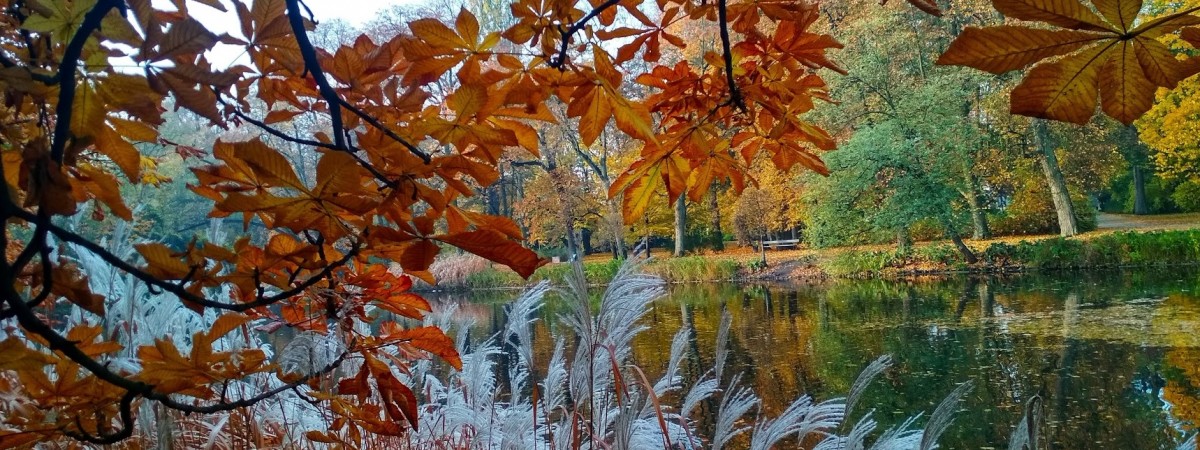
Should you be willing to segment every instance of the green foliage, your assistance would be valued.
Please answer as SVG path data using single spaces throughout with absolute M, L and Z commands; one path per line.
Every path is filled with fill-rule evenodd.
M 1189 204 L 1193 207 L 1200 207 L 1200 189 L 1195 182 L 1178 179 L 1169 179 L 1147 172 L 1145 183 L 1146 195 L 1151 214 L 1200 211 L 1200 209 L 1187 209 L 1184 204 Z M 1101 208 L 1107 212 L 1129 214 L 1133 213 L 1135 201 L 1135 190 L 1132 173 L 1124 173 L 1113 179 L 1108 188 L 1102 195 Z M 1185 191 L 1177 197 L 1176 192 L 1181 188 Z
M 853 278 L 880 276 L 884 269 L 902 264 L 904 256 L 894 251 L 845 251 L 835 256 L 820 266 L 829 276 Z
M 736 279 L 743 272 L 743 265 L 736 260 L 711 258 L 700 256 L 683 257 L 654 260 L 643 267 L 646 272 L 660 277 L 669 282 L 683 283 L 716 281 Z M 528 281 L 523 280 L 515 273 L 504 267 L 490 264 L 473 269 L 477 271 L 455 280 L 439 282 L 437 289 L 484 289 L 524 287 L 540 281 L 548 281 L 556 285 L 565 285 L 565 281 L 572 271 L 570 263 L 547 264 L 537 269 Z M 619 260 L 605 260 L 603 261 L 586 261 L 582 263 L 584 275 L 588 283 L 594 285 L 604 285 L 609 283 L 615 276 L 623 261 Z
M 1184 212 L 1200 212 L 1200 183 L 1190 181 L 1186 181 L 1177 185 L 1174 192 L 1172 193 L 1171 198 L 1179 209 Z
M 845 251 L 829 259 L 820 266 L 829 276 L 851 278 L 877 277 L 888 274 L 888 268 L 896 271 L 913 270 L 932 263 L 934 270 L 956 270 L 969 269 L 986 272 L 1015 266 L 1031 269 L 1072 269 L 1106 267 L 1156 266 L 1200 263 L 1200 230 L 1148 232 L 1123 232 L 1107 234 L 1090 239 L 1073 239 L 1057 237 L 1032 241 L 1022 241 L 1014 245 L 1002 242 L 993 243 L 979 253 L 984 264 L 969 268 L 951 244 L 936 244 L 917 247 L 907 255 L 891 251 Z

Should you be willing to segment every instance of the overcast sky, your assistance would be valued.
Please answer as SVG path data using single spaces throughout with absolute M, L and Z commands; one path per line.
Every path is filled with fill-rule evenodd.
M 360 26 L 375 17 L 376 13 L 389 5 L 419 3 L 421 0 L 306 0 L 305 2 L 313 12 L 314 16 L 319 20 L 331 18 L 338 18 L 346 21 L 353 25 Z

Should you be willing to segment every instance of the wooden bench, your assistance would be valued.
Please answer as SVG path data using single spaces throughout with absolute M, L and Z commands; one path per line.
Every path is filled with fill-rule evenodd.
M 760 248 L 764 247 L 775 250 L 786 248 L 795 248 L 799 245 L 800 241 L 799 239 L 789 239 L 785 240 L 760 241 Z

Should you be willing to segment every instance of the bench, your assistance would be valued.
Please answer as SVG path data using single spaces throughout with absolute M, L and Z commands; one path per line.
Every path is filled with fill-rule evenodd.
M 764 248 L 763 247 L 775 250 L 786 248 L 795 248 L 799 245 L 800 241 L 799 239 L 789 239 L 785 240 L 760 241 L 760 248 Z

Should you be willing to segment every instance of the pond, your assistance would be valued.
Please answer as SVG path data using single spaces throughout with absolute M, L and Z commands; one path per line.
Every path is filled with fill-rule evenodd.
M 870 407 L 882 430 L 918 412 L 928 413 L 959 383 L 972 379 L 975 386 L 941 442 L 943 449 L 1007 448 L 1009 435 L 1023 414 L 1026 401 L 1036 394 L 1044 398 L 1044 433 L 1052 449 L 1171 449 L 1200 422 L 1200 270 L 1172 268 L 1167 270 L 1082 272 L 908 281 L 844 280 L 805 285 L 748 285 L 729 283 L 671 286 L 669 296 L 657 301 L 644 319 L 650 327 L 635 342 L 636 361 L 652 376 L 665 365 L 672 337 L 682 324 L 692 324 L 696 332 L 686 369 L 692 376 L 712 365 L 713 349 L 723 308 L 731 313 L 731 368 L 743 371 L 763 399 L 763 410 L 774 415 L 802 392 L 821 399 L 844 395 L 862 368 L 879 355 L 892 354 L 896 364 L 867 390 L 852 423 Z M 493 292 L 475 293 L 471 299 L 452 295 L 430 296 L 438 300 L 460 302 L 461 314 L 476 315 L 480 336 L 492 333 L 503 324 L 503 303 L 516 294 Z M 539 322 L 535 340 L 547 356 L 552 340 L 545 337 L 555 326 L 553 319 Z M 543 313 L 553 318 L 556 309 L 550 302 Z

